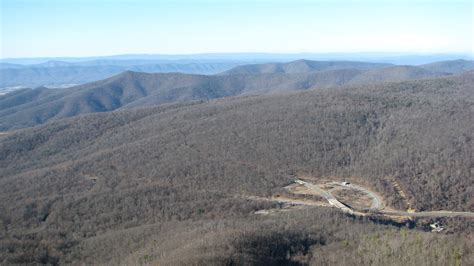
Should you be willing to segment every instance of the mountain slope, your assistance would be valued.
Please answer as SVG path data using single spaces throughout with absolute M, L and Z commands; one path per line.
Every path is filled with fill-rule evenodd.
M 23 65 L 18 64 L 4 63 L 0 63 L 0 69 L 5 69 L 9 68 L 14 69 L 19 68 L 23 68 Z
M 317 265 L 328 261 L 325 255 L 343 250 L 351 264 L 365 265 L 391 257 L 384 255 L 388 248 L 376 241 L 367 240 L 390 235 L 390 245 L 399 246 L 402 241 L 407 250 L 389 249 L 396 263 L 411 250 L 416 249 L 416 256 L 407 256 L 409 263 L 415 263 L 418 257 L 431 264 L 449 264 L 455 251 L 462 253 L 463 264 L 472 264 L 472 242 L 464 242 L 463 234 L 446 236 L 372 224 L 366 219 L 357 219 L 317 208 L 271 215 L 264 217 L 254 215 L 254 210 L 279 207 L 267 201 L 252 200 L 255 196 L 268 198 L 279 193 L 299 175 L 322 177 L 357 177 L 383 195 L 390 207 L 407 208 L 390 181 L 395 180 L 405 192 L 408 202 L 418 210 L 474 210 L 472 168 L 474 129 L 474 71 L 458 77 L 318 90 L 287 94 L 228 98 L 204 102 L 184 103 L 93 114 L 62 120 L 0 136 L 0 261 L 6 264 L 37 263 L 93 263 L 134 264 L 147 263 L 166 264 L 197 263 L 216 265 L 232 262 L 238 264 L 266 264 L 307 258 Z M 472 233 L 472 223 L 462 220 L 467 234 Z
M 349 82 L 352 84 L 366 84 L 370 83 L 393 82 L 397 82 L 407 80 L 427 78 L 434 77 L 439 77 L 449 75 L 449 73 L 438 72 L 427 70 L 423 68 L 414 66 L 393 66 L 389 67 L 381 68 L 369 70 L 362 73 Z
M 441 72 L 453 74 L 456 74 L 471 70 L 474 70 L 474 61 L 470 60 L 462 60 L 460 59 L 458 60 L 442 61 L 421 65 L 418 67 L 434 72 Z
M 222 75 L 232 75 L 255 74 L 284 73 L 288 74 L 301 73 L 308 73 L 321 71 L 349 69 L 364 70 L 379 68 L 390 66 L 390 64 L 347 61 L 322 61 L 300 60 L 284 63 L 279 63 L 257 64 L 239 66 L 219 74 Z
M 296 61 L 285 65 L 285 71 L 294 72 L 301 71 L 305 72 L 289 74 L 285 73 L 249 74 L 243 75 L 236 74 L 205 76 L 174 73 L 166 73 L 150 74 L 133 72 L 129 71 L 108 79 L 61 90 L 53 90 L 39 94 L 37 97 L 24 96 L 38 94 L 34 90 L 6 96 L 0 96 L 0 130 L 7 130 L 36 125 L 50 120 L 74 116 L 86 113 L 110 111 L 122 108 L 140 107 L 195 100 L 204 100 L 232 96 L 283 92 L 359 84 L 372 84 L 390 81 L 399 81 L 442 76 L 447 74 L 426 70 L 422 68 L 410 66 L 394 66 L 365 70 L 336 68 L 359 64 L 361 68 L 369 68 L 379 64 L 352 62 L 326 62 Z M 265 64 L 259 66 L 265 69 Z M 308 66 L 312 69 L 309 73 Z
M 257 94 L 282 91 L 304 90 L 314 87 L 326 87 L 342 85 L 360 72 L 353 70 L 339 70 L 308 74 L 284 74 L 213 76 L 178 74 L 151 74 L 132 72 L 127 72 L 105 80 L 62 90 L 51 89 L 48 93 L 44 93 L 37 97 L 25 97 L 24 94 L 39 94 L 32 90 L 25 90 L 20 93 L 0 97 L 0 129 L 11 129 L 39 124 L 49 120 L 73 116 L 85 113 L 109 111 L 120 108 L 139 107 L 194 100 L 202 100 L 247 94 Z

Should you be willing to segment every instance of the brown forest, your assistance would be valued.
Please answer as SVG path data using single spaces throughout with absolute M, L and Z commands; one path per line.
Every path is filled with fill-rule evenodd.
M 344 215 L 335 210 L 318 207 L 257 217 L 253 212 L 262 208 L 277 207 L 274 203 L 251 200 L 248 196 L 270 197 L 299 175 L 353 177 L 363 178 L 385 197 L 391 206 L 402 209 L 407 207 L 390 182 L 395 179 L 406 192 L 409 203 L 418 210 L 451 210 L 474 211 L 474 71 L 454 77 L 329 89 L 274 95 L 238 97 L 125 110 L 79 116 L 0 135 L 0 263 L 62 263 L 196 264 L 375 265 L 444 265 L 473 264 L 472 220 L 451 220 L 452 224 L 462 224 L 457 232 L 438 235 L 397 225 Z

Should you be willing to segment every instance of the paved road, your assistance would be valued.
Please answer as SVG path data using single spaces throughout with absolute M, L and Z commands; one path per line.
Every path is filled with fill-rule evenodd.
M 316 191 L 323 197 L 332 205 L 340 209 L 345 212 L 352 214 L 355 212 L 350 208 L 342 203 L 334 197 L 331 193 L 324 190 L 317 186 L 307 182 L 297 179 L 299 180 L 295 180 L 295 182 L 303 185 L 312 190 Z
M 330 184 L 334 185 L 341 186 L 345 188 L 356 190 L 368 195 L 372 200 L 371 204 L 370 209 L 374 211 L 383 209 L 382 201 L 379 196 L 372 192 L 362 187 L 353 184 L 343 185 L 339 182 L 331 182 Z M 331 193 L 331 190 L 334 190 L 335 188 L 332 189 L 327 192 Z
M 472 212 L 462 212 L 440 211 L 432 211 L 414 212 L 414 213 L 398 211 L 393 212 L 389 211 L 382 211 L 379 213 L 386 215 L 400 216 L 417 217 L 461 217 L 474 218 L 474 213 Z
M 362 192 L 368 195 L 372 198 L 372 201 L 370 209 L 373 210 L 379 210 L 383 208 L 381 203 L 381 199 L 377 195 L 370 191 L 362 187 L 356 185 L 350 184 L 349 183 L 348 187 Z
M 356 185 L 350 185 L 350 187 L 364 192 L 371 196 L 373 200 L 372 199 L 371 209 L 376 210 L 378 214 L 396 216 L 421 217 L 461 217 L 474 218 L 474 212 L 463 212 L 441 211 L 433 211 L 415 212 L 393 211 L 388 211 L 380 210 L 382 206 L 380 198 L 375 194 L 363 188 Z M 317 186 L 302 180 L 297 179 L 295 182 L 315 191 L 323 197 L 332 205 L 338 208 L 347 213 L 354 214 L 355 212 L 350 208 L 342 203 L 333 196 L 330 192 L 326 191 L 321 188 Z

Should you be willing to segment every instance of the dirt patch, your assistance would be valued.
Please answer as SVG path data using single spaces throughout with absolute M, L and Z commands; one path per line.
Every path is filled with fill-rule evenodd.
M 290 195 L 276 195 L 271 198 L 273 201 L 277 201 L 282 203 L 286 203 L 296 205 L 302 205 L 321 206 L 327 206 L 327 204 L 321 200 L 315 200 L 307 198 L 303 197 L 305 196 L 300 197 L 296 195 Z
M 371 207 L 372 199 L 371 197 L 364 193 L 360 191 L 347 189 L 339 189 L 341 188 L 334 190 L 330 192 L 339 200 L 345 204 L 348 205 L 354 209 L 359 210 L 363 210 L 368 209 Z
M 305 186 L 301 185 L 297 185 L 288 189 L 290 195 L 292 194 L 294 197 L 310 199 L 317 201 L 324 201 L 326 200 L 322 197 L 320 195 L 318 192 L 308 188 Z M 306 195 L 304 197 L 300 196 L 302 195 Z
M 374 194 L 381 200 L 381 205 L 384 206 L 384 210 L 385 209 L 387 205 L 387 203 L 383 196 L 381 192 L 377 190 L 373 184 L 366 179 L 356 176 L 351 176 L 347 177 L 343 177 L 345 178 L 339 177 L 330 177 L 330 179 L 334 182 L 342 184 L 343 181 L 348 182 L 352 184 L 355 184 L 359 186 L 364 188 Z

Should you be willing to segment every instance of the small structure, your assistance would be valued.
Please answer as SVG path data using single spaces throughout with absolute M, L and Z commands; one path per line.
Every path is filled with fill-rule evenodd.
M 430 227 L 433 229 L 430 231 L 434 232 L 437 232 L 438 233 L 444 230 L 446 228 L 441 227 L 436 221 L 436 223 L 430 224 Z
M 297 178 L 294 182 L 298 183 L 299 184 L 303 185 L 306 184 L 302 181 L 298 179 Z

